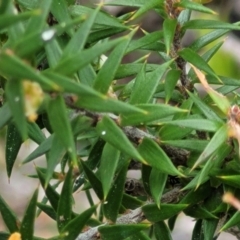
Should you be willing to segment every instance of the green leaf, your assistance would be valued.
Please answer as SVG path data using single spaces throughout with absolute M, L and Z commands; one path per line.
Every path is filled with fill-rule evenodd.
M 29 155 L 23 162 L 23 164 L 24 164 L 33 160 L 49 151 L 51 148 L 53 139 L 54 139 L 55 134 L 53 134 L 50 136 L 41 143 L 36 149 L 32 151 Z
M 150 188 L 154 201 L 157 205 L 160 210 L 160 202 L 167 180 L 168 175 L 165 173 L 163 173 L 158 170 L 154 168 L 153 168 L 151 172 L 149 180 Z
M 0 122 L 0 129 L 1 129 L 11 120 L 12 116 L 12 114 L 8 103 L 6 102 L 0 109 L 0 117 L 1 115 Z
M 125 38 L 122 43 L 121 43 L 112 51 L 103 65 L 100 69 L 95 80 L 94 85 L 94 89 L 104 94 L 108 94 L 107 93 L 111 84 L 114 79 L 114 77 L 119 65 L 120 64 L 125 53 L 128 45 L 131 40 L 132 37 L 136 31 L 136 29 L 135 29 L 127 36 Z
M 236 188 L 240 188 L 240 176 L 238 175 L 216 175 L 218 176 L 213 176 L 215 177 L 221 181 L 222 182 L 230 186 L 232 186 Z
M 218 79 L 217 75 L 215 73 L 211 67 L 205 62 L 203 58 L 196 53 L 196 52 L 189 48 L 187 48 L 180 50 L 178 53 L 182 58 L 195 66 L 199 69 L 204 71 L 208 74 L 217 78 Z
M 8 205 L 0 195 L 0 210 L 2 218 L 6 226 L 11 233 L 17 232 L 19 231 L 19 227 L 20 223 L 15 214 L 10 208 Z
M 121 240 L 126 238 L 141 231 L 149 228 L 149 224 L 119 224 L 115 225 L 100 226 L 98 229 L 100 233 L 101 239 L 106 240 L 110 240 L 114 239 L 117 240 Z
M 45 45 L 45 50 L 49 66 L 52 68 L 56 67 L 58 63 L 61 58 L 62 54 L 62 50 L 57 40 L 55 39 L 50 40 L 52 41 L 47 41 Z
M 56 0 L 52 0 L 51 11 L 51 12 L 55 18 L 56 18 L 59 23 L 65 23 L 71 21 L 71 17 L 69 13 L 68 7 L 66 1 Z M 71 37 L 74 34 L 73 29 L 68 29 L 67 32 Z
M 6 143 L 5 153 L 6 157 L 6 165 L 8 178 L 10 178 L 13 166 L 15 162 L 19 151 L 22 143 L 23 142 L 21 137 L 17 129 L 14 124 L 10 123 L 8 126 L 7 130 Z
M 46 186 L 45 181 L 45 176 L 38 167 L 37 169 L 36 167 L 36 169 L 38 176 L 38 177 L 43 188 L 45 192 L 47 198 L 53 208 L 55 212 L 57 212 L 59 199 L 59 195 L 55 190 L 49 183 L 47 186 L 48 187 L 44 187 Z
M 0 240 L 9 240 L 10 234 L 5 232 L 0 232 Z
M 220 231 L 224 231 L 231 227 L 238 225 L 240 222 L 240 212 L 238 211 L 236 211 L 234 215 L 233 213 L 233 217 L 232 215 L 231 217 L 224 225 L 221 229 Z
M 93 206 L 74 218 L 62 229 L 60 235 L 61 233 L 62 238 L 61 239 L 67 240 L 72 239 L 76 239 L 77 237 L 81 232 L 85 225 L 92 215 L 96 210 L 96 206 Z
M 34 227 L 34 223 L 36 211 L 36 207 L 38 194 L 38 190 L 36 190 L 33 195 L 30 201 L 23 218 L 20 229 L 21 237 L 22 239 L 31 240 L 33 239 Z
M 127 209 L 134 209 L 139 207 L 143 205 L 144 203 L 144 202 L 135 197 L 129 195 L 124 193 L 123 195 L 122 202 L 123 207 L 125 207 Z
M 142 231 L 136 233 L 135 234 L 130 236 L 131 237 L 126 238 L 126 240 L 151 240 L 151 238 L 147 236 L 147 234 Z
M 190 29 L 218 29 L 235 30 L 240 30 L 240 26 L 233 24 L 232 24 L 225 22 L 215 20 L 211 20 L 201 19 L 201 21 L 197 20 L 199 19 L 195 19 L 187 22 L 183 25 L 183 30 Z
M 67 110 L 62 96 L 59 95 L 55 97 L 57 98 L 51 100 L 48 104 L 48 109 L 47 109 L 50 122 L 51 126 L 55 133 L 57 138 L 59 138 L 62 143 L 62 144 L 68 152 L 72 161 L 75 166 L 77 166 L 76 152 L 74 138 L 73 140 L 73 135 L 72 131 L 67 114 Z
M 144 214 L 149 221 L 153 222 L 157 222 L 162 221 L 168 219 L 177 214 L 187 207 L 189 205 L 183 204 L 161 204 L 161 209 L 158 208 L 156 204 L 148 204 L 142 207 L 142 209 Z
M 188 92 L 189 95 L 192 100 L 203 114 L 204 114 L 205 117 L 211 120 L 220 122 L 221 124 L 222 122 L 222 121 L 220 117 L 210 108 L 199 98 L 195 95 L 190 92 Z
M 161 222 L 158 222 L 153 225 L 155 237 L 156 237 L 156 240 L 163 240 L 161 239 L 168 240 L 172 240 L 171 233 L 169 229 L 164 221 L 159 221 Z
M 124 190 L 125 185 L 125 181 L 128 167 L 128 164 L 126 164 L 121 170 L 118 174 L 110 190 L 104 203 L 103 208 L 104 216 L 113 223 L 116 222 L 121 204 Z
M 177 20 L 175 19 L 165 19 L 163 23 L 164 43 L 165 41 L 166 51 L 167 55 L 169 55 L 171 48 L 174 37 L 175 32 L 177 25 Z
M 61 193 L 58 205 L 57 215 L 57 219 L 58 229 L 61 231 L 68 223 L 71 219 L 72 213 L 72 168 L 70 167 L 67 174 L 66 175 Z
M 25 116 L 23 89 L 22 86 L 22 82 L 18 80 L 10 80 L 8 81 L 7 81 L 5 89 L 9 106 L 12 114 L 13 115 L 13 119 L 16 126 L 20 135 L 21 135 L 22 139 L 25 140 L 27 139 L 27 124 Z
M 221 126 L 219 129 L 214 135 L 206 147 L 197 160 L 192 168 L 193 169 L 195 168 L 202 163 L 214 153 L 217 149 L 221 147 L 223 143 L 227 140 L 227 133 L 228 129 L 226 125 Z
M 106 143 L 105 145 L 102 153 L 100 166 L 98 171 L 102 184 L 102 186 L 104 194 L 104 198 L 106 198 L 111 187 L 112 183 L 115 173 L 119 159 L 120 155 L 120 153 L 116 148 L 111 146 L 110 144 Z
M 206 240 L 210 240 L 214 239 L 215 235 L 215 232 L 217 228 L 219 220 L 217 219 L 204 219 L 203 221 L 203 225 L 204 239 Z
M 85 21 L 79 28 L 75 33 L 68 43 L 63 52 L 62 59 L 66 58 L 67 57 L 72 55 L 70 54 L 80 53 L 82 50 L 92 27 L 97 15 L 99 12 L 99 7 L 95 10 L 90 12 L 86 13 L 86 19 Z M 72 8 L 76 9 L 76 7 L 84 7 L 80 5 L 77 5 L 75 6 L 70 7 L 70 12 Z
M 46 138 L 45 136 L 39 127 L 35 122 L 27 122 L 28 134 L 30 138 L 38 144 L 41 144 Z
M 204 240 L 204 237 L 202 227 L 202 221 L 204 220 L 200 219 L 198 220 L 197 220 L 194 226 L 194 227 L 192 235 L 192 239 L 190 240 Z
M 189 48 L 190 48 L 195 51 L 197 51 L 209 44 L 218 39 L 222 36 L 229 32 L 229 30 L 225 30 L 219 29 L 206 34 L 197 39 L 192 43 L 190 44 Z
M 120 123 L 122 126 L 131 125 L 137 125 L 159 120 L 166 117 L 182 112 L 187 112 L 187 110 L 185 110 L 165 104 L 164 104 L 158 103 L 160 104 L 140 104 L 135 106 L 137 107 L 143 111 L 143 113 L 139 112 L 139 113 L 128 112 L 130 113 L 122 114 L 120 117 Z
M 120 6 L 138 7 L 142 7 L 146 2 L 145 0 L 136 0 L 138 1 L 134 0 L 112 0 L 114 1 L 106 2 L 105 5 Z
M 104 116 L 102 120 L 98 122 L 98 123 L 96 128 L 99 135 L 103 139 L 117 149 L 127 154 L 133 158 L 141 161 L 144 162 L 143 158 L 142 157 L 128 139 L 124 133 L 117 125 L 113 120 L 108 117 Z
M 94 45 L 94 46 L 86 50 L 84 50 L 79 53 L 72 54 L 72 55 L 65 59 L 65 58 L 61 61 L 58 64 L 54 69 L 57 73 L 65 75 L 71 75 L 77 71 L 84 67 L 93 61 L 102 54 L 108 51 L 114 47 L 118 44 L 123 41 L 123 37 L 115 40 L 109 41 Z
M 200 12 L 211 14 L 216 14 L 216 12 L 215 12 L 211 9 L 206 7 L 201 4 L 195 3 L 197 2 L 191 2 L 186 0 L 182 0 L 184 1 L 178 2 L 177 1 L 176 6 L 179 7 L 186 8 L 192 10 L 194 10 Z
M 170 70 L 167 74 L 165 79 L 165 83 L 164 86 L 166 95 L 165 102 L 168 103 L 171 98 L 172 95 L 175 87 L 180 76 L 180 71 L 178 70 Z
M 218 219 L 218 217 L 213 214 L 203 207 L 202 207 L 198 205 L 193 205 L 195 206 L 191 206 L 185 209 L 184 212 L 186 215 L 194 218 L 207 219 Z
M 45 213 L 51 218 L 52 218 L 55 222 L 57 218 L 57 215 L 53 208 L 51 206 L 41 203 L 37 203 L 37 207 L 42 211 Z
M 187 139 L 185 140 L 165 140 L 160 142 L 164 144 L 164 145 L 168 145 L 176 147 L 181 148 L 192 151 L 202 152 L 205 148 L 209 142 L 208 140 L 203 140 L 191 139 L 187 140 Z
M 144 138 L 138 148 L 139 153 L 142 155 L 146 163 L 148 164 L 159 171 L 163 173 L 169 174 L 174 176 L 177 175 L 182 175 L 175 167 L 172 162 L 166 154 L 160 147 L 157 143 L 150 139 L 146 138 Z
M 102 187 L 101 181 L 99 179 L 93 172 L 86 164 L 84 161 L 81 161 L 81 163 L 83 170 L 89 181 L 96 194 L 100 200 L 103 200 L 104 198 Z

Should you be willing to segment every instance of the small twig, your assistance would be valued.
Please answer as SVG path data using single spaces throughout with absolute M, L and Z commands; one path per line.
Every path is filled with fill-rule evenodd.
M 116 224 L 136 224 L 141 222 L 147 218 L 143 215 L 142 207 L 140 207 L 133 210 L 129 210 L 129 212 L 127 214 L 123 215 L 117 219 Z M 94 228 L 90 228 L 84 232 L 79 235 L 75 240 L 95 240 L 99 239 L 99 234 L 98 229 L 100 226 L 104 226 L 109 224 L 108 222 Z M 162 202 L 165 203 L 171 203 L 177 201 L 182 192 L 180 192 L 180 188 L 179 186 L 175 188 L 174 188 L 162 196 Z M 150 202 L 146 203 L 148 204 L 152 203 Z

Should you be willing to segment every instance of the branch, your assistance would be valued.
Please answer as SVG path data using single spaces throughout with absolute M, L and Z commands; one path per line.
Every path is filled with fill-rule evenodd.
M 136 224 L 141 222 L 147 218 L 143 215 L 142 207 L 139 207 L 139 208 L 132 210 L 130 210 L 127 214 L 123 215 L 117 219 L 116 224 Z M 75 240 L 95 240 L 99 239 L 99 235 L 98 228 L 101 226 L 109 225 L 110 223 L 107 222 L 99 226 L 93 228 L 89 228 L 86 232 L 80 234 Z M 177 201 L 182 192 L 180 192 L 180 188 L 179 186 L 174 188 L 173 189 L 166 193 L 162 196 L 162 203 L 171 203 Z M 151 202 L 146 203 L 149 204 L 153 202 Z

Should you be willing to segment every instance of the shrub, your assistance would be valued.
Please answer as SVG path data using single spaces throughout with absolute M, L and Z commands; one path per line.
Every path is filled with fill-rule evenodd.
M 239 94 L 235 91 L 240 85 L 239 80 L 217 74 L 207 63 L 223 45 L 222 37 L 232 30 L 240 30 L 239 23 L 232 24 L 211 19 L 211 15 L 216 13 L 201 3 L 210 1 L 166 0 L 112 0 L 108 5 L 135 7 L 136 11 L 126 13 L 117 17 L 104 12 L 102 3 L 94 9 L 81 5 L 75 5 L 73 0 L 19 0 L 14 1 L 0 1 L 0 28 L 1 32 L 0 71 L 2 94 L 0 113 L 0 128 L 6 128 L 6 169 L 9 179 L 21 145 L 29 138 L 39 145 L 22 163 L 28 163 L 45 154 L 46 166 L 41 168 L 36 161 L 36 176 L 45 192 L 45 198 L 39 201 L 36 189 L 21 221 L 0 196 L 0 212 L 9 232 L 0 232 L 1 239 L 41 239 L 34 236 L 34 222 L 37 208 L 55 221 L 60 234 L 50 239 L 129 239 L 171 239 L 171 231 L 180 212 L 197 219 L 191 239 L 216 239 L 221 231 L 230 231 L 234 236 L 239 236 L 240 216 L 231 205 L 239 209 L 239 174 L 240 110 L 238 106 Z M 142 29 L 143 37 L 133 38 L 140 27 L 135 25 L 140 16 L 153 9 L 164 20 L 160 30 L 149 33 Z M 73 211 L 73 193 L 80 189 L 86 193 L 91 207 L 79 213 Z M 211 30 L 183 48 L 181 42 L 186 32 L 192 29 L 206 29 Z M 124 63 L 122 58 L 131 52 L 140 52 L 141 57 L 134 62 Z M 153 52 L 161 59 L 161 64 L 150 64 L 146 57 Z M 141 170 L 141 179 L 128 178 L 127 174 L 130 169 Z M 201 19 L 191 19 L 192 10 L 208 14 L 209 18 Z M 201 83 L 208 95 L 202 97 L 195 83 Z M 99 199 L 93 201 L 91 188 Z M 56 188 L 62 182 L 62 190 L 57 193 Z M 130 78 L 128 82 L 119 83 L 122 78 Z M 48 129 L 49 137 L 44 136 L 43 129 Z M 215 91 L 210 84 L 218 84 Z M 62 166 L 60 171 L 55 170 L 58 165 Z M 186 70 L 187 63 L 191 70 Z

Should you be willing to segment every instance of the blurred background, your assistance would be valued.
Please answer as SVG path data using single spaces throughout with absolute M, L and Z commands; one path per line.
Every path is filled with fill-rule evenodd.
M 45 160 L 43 157 L 25 165 L 21 165 L 22 160 L 33 150 L 38 146 L 30 141 L 25 142 L 22 147 L 12 173 L 10 181 L 7 177 L 5 170 L 6 170 L 4 149 L 5 143 L 1 138 L 0 141 L 0 194 L 7 202 L 21 219 L 23 215 L 26 205 L 30 199 L 34 191 L 39 185 L 38 179 L 30 178 L 27 175 L 35 173 L 34 164 L 41 166 L 45 166 Z M 239 79 L 240 75 L 240 32 L 232 32 L 225 37 L 225 42 L 222 48 L 210 62 L 211 67 L 219 74 Z M 233 22 L 240 21 L 240 1 L 236 0 L 216 0 L 206 5 L 220 14 L 211 16 L 209 16 L 215 19 L 220 19 L 224 21 Z M 186 217 L 182 214 L 178 218 L 173 234 L 173 240 L 191 240 L 191 232 L 195 223 L 193 219 Z M 35 235 L 42 237 L 52 237 L 57 231 L 55 224 L 49 217 L 42 213 L 36 220 L 36 224 Z M 162 20 L 155 12 L 150 12 L 138 21 L 143 29 L 148 32 L 150 32 L 161 29 L 162 24 Z M 74 211 L 79 212 L 86 207 L 88 204 L 84 193 L 78 192 L 74 194 L 75 200 Z M 206 31 L 188 31 L 183 40 L 183 46 L 187 46 L 198 37 L 206 33 Z M 113 15 L 118 16 L 135 9 L 131 8 L 123 7 L 106 7 L 106 11 L 110 12 Z M 99 1 L 89 0 L 77 0 L 78 4 L 81 4 L 89 6 L 93 6 Z M 236 238 L 226 233 L 222 233 L 218 239 L 221 240 L 232 240 Z M 149 56 L 149 62 L 159 63 L 160 59 L 154 53 Z M 124 60 L 128 62 L 134 61 L 137 57 L 133 55 L 129 55 Z M 204 18 L 209 17 L 204 14 L 193 13 L 193 17 Z M 0 216 L 0 231 L 6 230 L 1 218 Z M 135 38 L 141 36 L 141 30 L 136 34 Z M 39 199 L 41 199 L 44 195 L 41 189 Z M 2 130 L 1 136 L 5 135 L 5 130 Z M 139 54 L 144 54 L 144 52 Z

